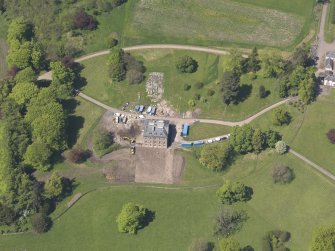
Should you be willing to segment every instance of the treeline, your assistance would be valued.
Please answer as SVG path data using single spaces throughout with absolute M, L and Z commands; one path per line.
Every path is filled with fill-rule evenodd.
M 67 99 L 69 99 L 76 75 L 71 68 L 66 67 L 64 63 L 57 61 L 50 64 L 52 71 L 52 82 L 37 82 L 37 74 L 43 68 L 46 61 L 43 49 L 34 49 L 39 43 L 34 31 L 34 27 L 22 18 L 18 18 L 11 23 L 8 30 L 8 42 L 10 46 L 7 61 L 12 70 L 8 78 L 0 82 L 1 125 L 0 132 L 0 225 L 16 225 L 16 231 L 23 231 L 32 226 L 36 232 L 46 231 L 50 225 L 50 220 L 47 215 L 51 212 L 54 203 L 66 195 L 71 187 L 71 182 L 55 173 L 47 180 L 45 184 L 38 182 L 32 174 L 36 170 L 43 171 L 50 170 L 52 166 L 60 157 L 60 153 L 68 147 L 67 124 L 67 112 L 65 104 Z M 67 65 L 72 65 L 67 60 Z
M 91 30 L 96 28 L 98 24 L 96 16 L 103 12 L 110 12 L 114 8 L 126 2 L 128 0 L 67 0 L 63 1 L 47 0 L 30 0 L 29 4 L 24 0 L 19 0 L 15 1 L 9 0 L 0 0 L 0 10 L 9 22 L 13 20 L 17 17 L 22 17 L 30 23 L 34 29 L 36 37 L 46 51 L 47 58 L 51 60 L 57 60 L 67 55 L 76 56 L 82 52 L 85 41 L 85 36 L 82 30 Z
M 244 58 L 240 52 L 236 50 L 232 50 L 230 55 L 224 66 L 225 70 L 221 83 L 222 89 L 222 96 L 223 100 L 227 105 L 240 102 L 243 97 L 241 97 L 240 78 L 242 74 L 250 74 L 252 80 L 258 77 L 277 79 L 279 83 L 279 96 L 283 98 L 290 96 L 298 96 L 303 102 L 307 104 L 315 100 L 318 92 L 318 80 L 315 75 L 315 71 L 314 62 L 310 55 L 310 51 L 308 46 L 302 45 L 304 46 L 296 48 L 291 57 L 285 60 L 277 51 L 268 49 L 263 51 L 261 55 L 258 54 L 257 48 L 254 48 L 248 58 Z M 260 86 L 259 95 L 261 98 L 266 96 L 266 86 Z

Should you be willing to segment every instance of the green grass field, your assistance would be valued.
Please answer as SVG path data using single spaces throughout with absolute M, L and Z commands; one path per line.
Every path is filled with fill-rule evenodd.
M 127 186 L 105 188 L 92 192 L 84 197 L 62 217 L 54 223 L 53 228 L 48 233 L 41 235 L 28 234 L 8 236 L 0 236 L 0 250 L 44 250 L 47 246 L 48 250 L 128 250 L 186 250 L 194 238 L 202 238 L 216 242 L 212 234 L 213 218 L 217 210 L 218 205 L 215 196 L 216 188 L 222 183 L 223 177 L 240 181 L 253 188 L 254 193 L 253 198 L 249 203 L 235 205 L 237 208 L 245 210 L 248 215 L 248 219 L 236 237 L 243 246 L 250 245 L 256 250 L 261 250 L 261 240 L 266 231 L 277 229 L 283 229 L 289 231 L 292 237 L 288 245 L 292 250 L 307 250 L 313 229 L 321 225 L 335 221 L 333 210 L 335 202 L 330 199 L 335 189 L 334 184 L 321 176 L 292 155 L 279 156 L 271 151 L 266 151 L 257 157 L 251 154 L 238 158 L 232 166 L 222 174 L 212 173 L 201 167 L 197 161 L 193 159 L 190 153 L 183 153 L 187 164 L 182 185 L 179 190 L 173 189 L 151 188 Z M 130 236 L 118 233 L 115 219 L 123 204 L 130 201 L 140 203 L 155 211 L 156 216 L 153 222 L 135 236 Z M 296 177 L 290 185 L 273 185 L 271 175 L 272 166 L 279 163 L 288 165 L 293 168 Z M 215 185 L 211 188 L 193 189 L 181 187 L 195 185 L 200 186 Z M 87 180 L 76 188 L 76 192 L 81 191 L 87 191 Z
M 331 93 L 327 95 L 318 97 L 318 100 L 307 107 L 307 111 L 303 114 L 297 111 L 297 109 L 291 106 L 286 106 L 293 118 L 293 120 L 289 126 L 277 127 L 272 126 L 271 117 L 271 112 L 264 115 L 253 122 L 254 125 L 265 129 L 271 127 L 275 130 L 280 131 L 284 137 L 284 140 L 295 150 L 314 162 L 334 173 L 335 173 L 335 166 L 334 168 L 335 157 L 333 153 L 335 150 L 335 146 L 329 142 L 326 136 L 328 130 L 335 127 L 335 113 L 333 107 L 334 103 L 335 91 L 331 89 Z
M 187 140 L 197 140 L 204 139 L 212 137 L 219 136 L 230 133 L 230 131 L 231 127 L 220 125 L 214 124 L 198 123 L 198 122 L 193 124 L 190 126 L 189 135 L 184 139 Z
M 287 0 L 281 2 L 260 0 L 256 1 L 245 0 L 223 1 L 216 0 L 214 1 L 188 1 L 172 2 L 160 0 L 154 1 L 139 1 L 129 2 L 127 8 L 129 13 L 125 19 L 126 24 L 124 34 L 124 39 L 127 44 L 154 43 L 175 43 L 209 45 L 224 46 L 228 44 L 238 44 L 246 46 L 252 44 L 279 47 L 283 48 L 299 42 L 308 33 L 313 21 L 313 11 L 314 1 L 310 0 L 306 1 L 300 0 L 291 1 Z

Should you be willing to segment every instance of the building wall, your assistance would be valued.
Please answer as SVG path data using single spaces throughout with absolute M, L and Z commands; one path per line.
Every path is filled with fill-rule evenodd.
M 155 137 L 144 137 L 144 145 L 145 147 L 160 148 L 167 148 L 167 138 Z

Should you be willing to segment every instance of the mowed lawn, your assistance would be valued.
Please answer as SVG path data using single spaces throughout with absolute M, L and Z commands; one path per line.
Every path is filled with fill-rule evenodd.
M 256 127 L 260 127 L 264 129 L 271 127 L 275 130 L 280 131 L 283 136 L 285 141 L 295 150 L 317 164 L 327 169 L 335 174 L 335 158 L 334 154 L 335 150 L 335 145 L 331 144 L 326 135 L 330 128 L 335 128 L 335 112 L 333 108 L 335 104 L 334 100 L 335 96 L 335 90 L 331 90 L 329 94 L 318 97 L 317 101 L 308 106 L 306 111 L 304 114 L 300 113 L 297 109 L 292 106 L 287 105 L 283 106 L 292 116 L 293 120 L 289 125 L 280 127 L 272 125 L 272 119 L 271 121 L 272 112 L 269 112 L 253 122 Z
M 203 123 L 196 122 L 190 126 L 189 132 L 188 136 L 183 139 L 188 140 L 197 140 L 204 139 L 212 137 L 219 136 L 230 133 L 231 128 L 232 127 L 215 124 L 211 124 Z
M 227 57 L 204 53 L 196 52 L 172 50 L 151 50 L 149 51 L 135 52 L 132 54 L 143 61 L 147 69 L 147 73 L 156 71 L 164 73 L 164 93 L 163 97 L 168 101 L 170 105 L 179 112 L 194 111 L 202 118 L 209 118 L 234 121 L 239 121 L 254 114 L 279 100 L 278 93 L 278 83 L 272 79 L 264 79 L 260 77 L 255 80 L 251 80 L 249 75 L 243 75 L 241 79 L 241 102 L 227 106 L 222 102 L 221 86 L 220 81 L 224 72 L 223 65 Z M 175 65 L 180 57 L 185 55 L 189 55 L 197 61 L 199 66 L 195 73 L 187 74 L 178 73 Z M 260 85 L 264 85 L 269 94 L 266 98 L 262 99 L 258 98 L 258 90 Z M 199 100 L 195 100 L 197 105 L 193 108 L 189 106 L 188 101 L 194 99 L 195 94 L 199 94 L 206 102 Z M 196 82 L 202 82 L 205 86 L 198 90 L 196 86 Z M 216 92 L 213 96 L 209 96 L 207 92 L 211 89 Z M 188 84 L 192 87 L 187 91 L 184 90 L 184 84 Z
M 114 83 L 109 79 L 107 60 L 108 56 L 101 56 L 95 58 L 84 61 L 82 64 L 84 68 L 81 74 L 86 79 L 87 83 L 83 88 L 83 92 L 88 95 L 99 100 L 99 101 L 117 108 L 121 108 L 126 102 L 133 102 L 137 103 L 139 95 L 140 97 L 140 103 L 149 105 L 150 101 L 147 97 L 145 89 L 145 83 L 130 85 L 125 81 L 118 83 Z
M 313 0 L 294 0 L 275 1 L 257 0 L 259 1 L 237 0 L 231 1 L 211 0 L 179 1 L 175 2 L 160 0 L 151 1 L 145 0 L 143 1 L 135 1 L 129 2 L 127 7 L 129 12 L 125 19 L 127 23 L 124 33 L 124 39 L 127 44 L 135 44 L 152 42 L 157 43 L 179 43 L 223 46 L 223 45 L 235 43 L 243 45 L 254 44 L 277 47 L 287 47 L 298 42 L 306 35 L 311 27 L 314 2 Z
M 268 230 L 281 229 L 289 231 L 292 236 L 288 246 L 293 250 L 307 250 L 311 239 L 312 231 L 319 226 L 335 222 L 335 217 L 333 213 L 335 206 L 335 201 L 331 200 L 335 189 L 334 184 L 291 155 L 279 156 L 272 151 L 266 151 L 258 156 L 251 154 L 237 158 L 233 165 L 222 173 L 212 173 L 200 166 L 190 153 L 182 153 L 186 159 L 186 168 L 181 186 L 187 186 L 179 189 L 150 188 L 129 186 L 104 188 L 90 193 L 84 197 L 57 221 L 48 233 L 41 235 L 27 234 L 12 236 L 0 236 L 0 250 L 46 250 L 104 250 L 137 250 L 141 251 L 160 250 L 186 250 L 194 238 L 201 238 L 215 242 L 217 239 L 212 234 L 213 218 L 217 212 L 218 206 L 215 191 L 225 178 L 240 181 L 253 188 L 254 195 L 251 201 L 236 205 L 237 209 L 245 210 L 248 216 L 248 220 L 244 224 L 241 231 L 235 236 L 243 246 L 251 245 L 255 250 L 261 250 L 261 239 Z M 142 204 L 155 212 L 155 220 L 135 236 L 118 233 L 115 219 L 123 204 L 130 201 Z M 272 183 L 271 168 L 276 164 L 284 164 L 290 166 L 294 171 L 296 177 L 290 185 L 276 185 Z M 209 188 L 195 189 L 185 188 L 191 186 L 209 186 Z M 76 191 L 81 191 L 79 186 Z

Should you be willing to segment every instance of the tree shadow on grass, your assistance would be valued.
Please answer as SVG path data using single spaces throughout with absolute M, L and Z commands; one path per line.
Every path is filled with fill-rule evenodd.
M 142 229 L 149 225 L 155 218 L 155 212 L 148 209 L 147 210 L 145 216 L 142 220 L 141 225 L 142 226 L 138 229 Z
M 83 128 L 85 120 L 83 117 L 74 115 L 70 115 L 69 117 L 68 115 L 68 123 L 67 130 L 68 140 L 68 144 L 70 148 L 74 146 L 76 143 L 79 136 L 79 130 Z
M 251 84 L 243 84 L 242 86 L 241 84 L 238 95 L 238 101 L 234 104 L 236 104 L 240 103 L 244 101 L 248 98 L 250 97 L 252 91 L 252 87 L 253 88 Z

